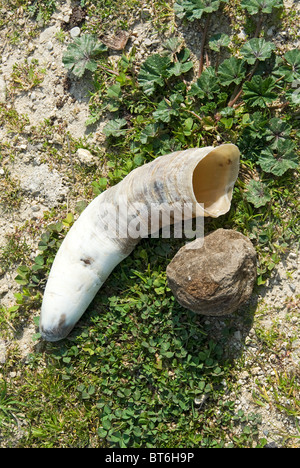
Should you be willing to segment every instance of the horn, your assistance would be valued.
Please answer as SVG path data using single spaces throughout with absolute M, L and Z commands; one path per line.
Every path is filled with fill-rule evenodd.
M 57 341 L 66 337 L 83 314 L 113 269 L 130 254 L 141 238 L 158 232 L 160 228 L 174 223 L 176 219 L 184 219 L 207 216 L 216 217 L 224 214 L 230 209 L 233 187 L 238 175 L 239 167 L 239 150 L 234 144 L 226 144 L 216 147 L 193 148 L 158 157 L 153 161 L 135 169 L 120 182 L 97 196 L 86 208 L 71 228 L 61 245 L 54 260 L 44 292 L 40 321 L 40 332 L 43 339 L 50 341 Z M 187 214 L 182 215 L 182 209 L 185 205 L 189 207 Z M 159 216 L 152 215 L 159 212 Z

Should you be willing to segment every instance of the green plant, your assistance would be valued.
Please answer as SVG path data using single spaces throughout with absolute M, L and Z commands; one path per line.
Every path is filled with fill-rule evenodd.
M 274 8 L 279 9 L 283 7 L 283 0 L 241 0 L 241 8 L 245 8 L 250 15 L 257 15 L 258 19 L 255 33 L 255 37 L 258 37 L 260 33 L 264 18 L 264 14 L 271 14 Z
M 247 190 L 245 194 L 247 200 L 251 203 L 257 208 L 264 206 L 269 202 L 271 201 L 272 197 L 267 185 L 261 181 L 260 180 L 258 181 L 252 180 L 247 184 L 246 189 Z
M 30 15 L 34 17 L 37 21 L 41 21 L 46 23 L 49 20 L 56 9 L 56 0 L 46 0 L 38 1 L 40 0 L 35 0 L 32 2 L 27 2 L 29 3 L 27 7 Z
M 11 424 L 17 424 L 18 420 L 15 414 L 20 412 L 20 406 L 25 406 L 21 402 L 17 400 L 13 397 L 8 394 L 7 384 L 4 380 L 0 381 L 0 421 L 1 427 L 5 427 Z
M 15 265 L 19 263 L 28 261 L 30 250 L 28 245 L 25 240 L 20 233 L 16 232 L 12 235 L 7 235 L 6 237 L 7 241 L 5 245 L 0 247 L 0 254 L 1 252 L 0 261 L 0 270 L 2 274 L 10 269 Z
M 77 77 L 81 78 L 86 70 L 95 71 L 97 67 L 96 57 L 103 53 L 103 52 L 107 51 L 107 47 L 102 43 L 97 40 L 96 37 L 89 34 L 86 34 L 78 38 L 75 38 L 73 43 L 69 44 L 67 50 L 64 54 L 62 60 L 65 67 L 73 72 Z
M 27 59 L 22 63 L 17 63 L 13 65 L 13 71 L 11 75 L 12 81 L 13 82 L 12 89 L 13 93 L 17 89 L 19 89 L 27 91 L 37 86 L 43 82 L 44 77 L 46 70 L 38 68 L 39 63 L 37 59 L 32 59 L 29 64 Z
M 201 76 L 203 70 L 204 64 L 204 58 L 205 48 L 207 37 L 208 32 L 211 19 L 211 13 L 218 11 L 222 3 L 227 3 L 229 0 L 177 0 L 174 5 L 174 10 L 176 15 L 180 18 L 185 18 L 189 21 L 200 20 L 205 17 L 205 22 L 202 31 L 202 37 L 200 51 L 200 59 L 199 66 L 198 75 Z

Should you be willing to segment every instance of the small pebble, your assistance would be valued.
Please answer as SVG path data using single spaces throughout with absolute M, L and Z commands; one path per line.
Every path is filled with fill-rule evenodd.
M 73 39 L 79 36 L 81 31 L 79 27 L 75 27 L 70 30 L 70 35 Z

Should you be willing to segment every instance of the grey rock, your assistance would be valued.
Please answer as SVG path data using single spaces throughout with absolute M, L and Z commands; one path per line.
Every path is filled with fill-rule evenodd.
M 76 152 L 76 156 L 77 158 L 81 163 L 89 166 L 95 164 L 95 159 L 89 150 L 82 148 L 78 148 Z
M 200 238 L 181 248 L 167 267 L 167 275 L 169 286 L 179 303 L 186 308 L 203 315 L 216 316 L 228 315 L 234 312 L 251 296 L 256 278 L 256 253 L 251 241 L 240 233 L 233 230 L 218 229 L 205 237 L 203 243 Z

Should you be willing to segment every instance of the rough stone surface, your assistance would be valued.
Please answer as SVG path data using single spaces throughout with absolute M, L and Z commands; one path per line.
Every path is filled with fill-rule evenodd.
M 6 83 L 3 77 L 0 76 L 0 103 L 4 103 L 6 100 L 7 91 L 6 87 Z
M 240 233 L 232 230 L 219 229 L 205 236 L 204 241 L 200 239 L 190 243 L 181 248 L 167 267 L 167 274 L 169 285 L 175 297 L 181 305 L 199 314 L 214 316 L 220 316 L 230 314 L 237 310 L 251 295 L 256 277 L 256 253 L 251 241 Z
M 78 149 L 76 152 L 76 156 L 80 163 L 84 164 L 88 166 L 92 165 L 96 163 L 96 159 L 93 156 L 89 150 L 82 148 L 78 148 Z

